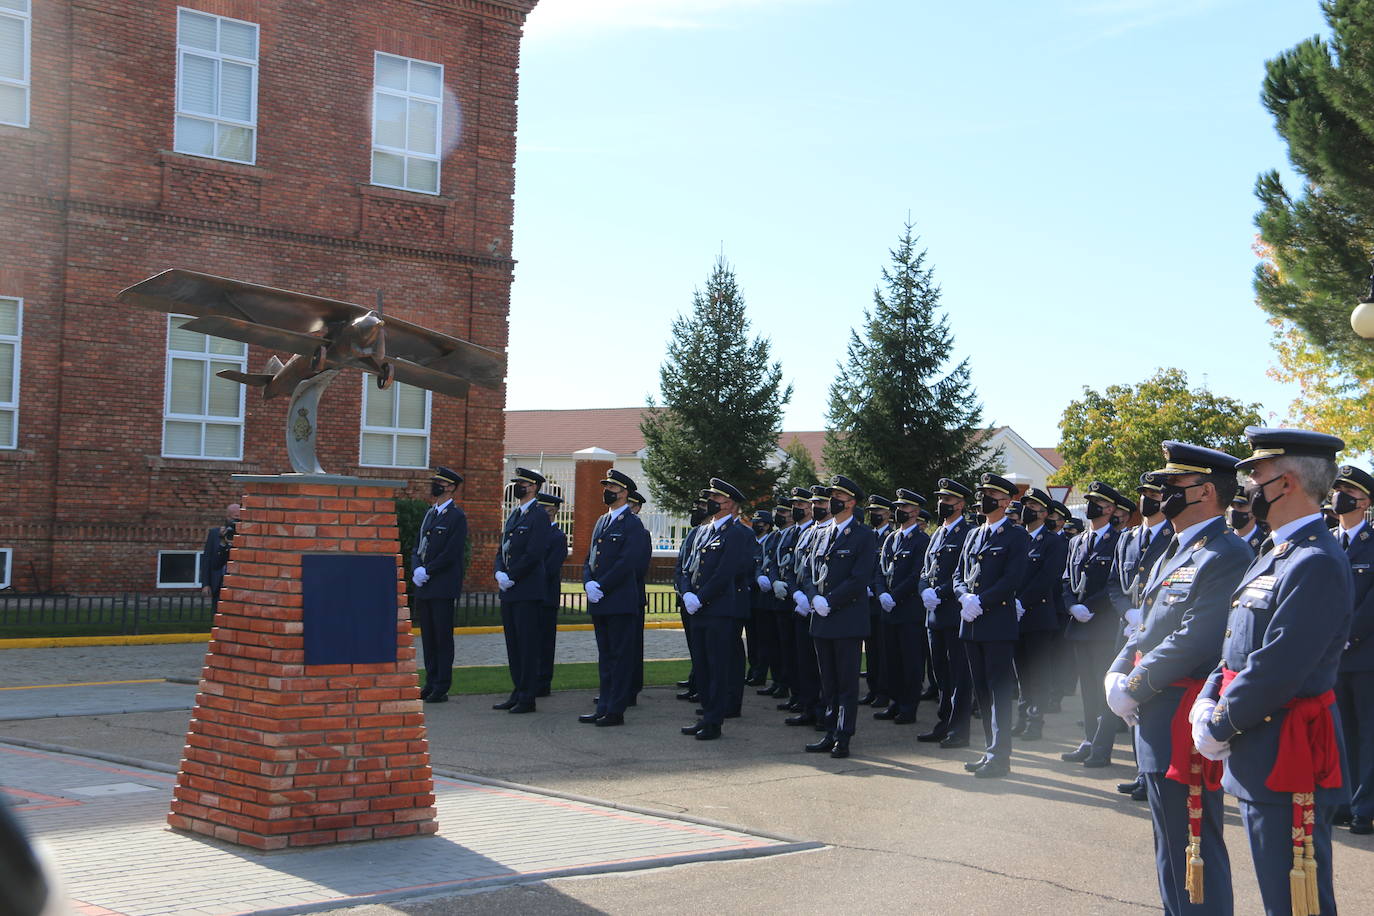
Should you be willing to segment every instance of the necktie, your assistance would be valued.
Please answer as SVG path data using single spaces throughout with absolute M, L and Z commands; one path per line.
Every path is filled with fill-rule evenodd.
M 1174 557 L 1177 553 L 1180 547 L 1180 543 L 1176 535 L 1172 540 L 1165 554 L 1164 559 L 1166 562 Z
M 427 512 L 422 521 L 420 538 L 416 548 L 416 553 L 421 563 L 425 562 L 430 524 L 436 513 L 434 507 L 430 507 Z
M 1148 551 L 1152 538 L 1152 530 L 1147 528 L 1144 532 L 1141 541 L 1141 552 L 1142 556 Z
M 1343 549 L 1348 549 L 1350 541 L 1349 533 L 1343 530 L 1341 534 L 1341 545 Z
M 1259 554 L 1259 556 L 1263 556 L 1270 552 L 1274 549 L 1275 545 L 1272 535 L 1266 537 L 1262 543 Z

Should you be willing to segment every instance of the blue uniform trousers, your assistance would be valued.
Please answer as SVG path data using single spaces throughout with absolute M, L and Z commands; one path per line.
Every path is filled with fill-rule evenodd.
M 597 715 L 622 715 L 632 698 L 633 668 L 636 641 L 636 629 L 639 619 L 638 614 L 602 614 L 591 617 L 598 651 L 599 697 L 597 708 Z
M 927 637 L 925 624 L 916 620 L 902 623 L 884 623 L 881 630 L 886 672 L 885 691 L 896 706 L 899 714 L 915 715 L 919 703 L 927 662 Z
M 1009 763 L 1011 752 L 1011 730 L 1014 719 L 1015 697 L 1014 641 L 972 641 L 964 641 L 972 682 L 978 698 L 986 744 L 986 753 L 991 758 Z
M 1355 816 L 1374 817 L 1374 671 L 1360 671 L 1339 673 L 1335 688 L 1349 765 L 1343 770 L 1352 793 L 1351 811 Z
M 1233 912 L 1233 902 L 1230 861 L 1223 837 L 1224 797 L 1220 790 L 1202 792 L 1202 856 L 1204 860 L 1204 903 L 1199 905 L 1190 904 L 1186 887 L 1186 871 L 1189 830 L 1187 805 L 1188 787 L 1157 772 L 1143 774 L 1154 831 L 1154 843 L 1160 891 L 1165 913 L 1169 916 L 1213 914 L 1228 916 Z
M 453 628 L 455 598 L 426 599 L 416 597 L 413 601 L 412 622 L 421 629 L 421 638 L 426 676 L 426 695 L 447 694 L 451 687 L 454 652 Z
M 847 737 L 854 735 L 858 708 L 860 673 L 863 637 L 829 638 L 813 637 L 818 666 L 823 704 L 825 708 L 825 724 L 832 735 Z
M 550 692 L 556 650 L 558 606 L 545 604 L 540 609 L 540 656 L 538 686 L 540 694 Z
M 767 608 L 754 605 L 751 610 L 751 617 L 746 627 L 748 672 L 757 678 L 766 678 L 771 671 L 776 679 L 777 634 L 773 621 L 775 614 L 772 608 Z
M 870 619 L 869 636 L 863 639 L 863 663 L 867 678 L 867 687 L 869 692 L 882 697 L 891 697 L 890 678 L 886 648 L 882 635 L 883 629 L 881 606 L 875 598 L 869 598 L 870 608 Z
M 1049 680 L 1052 668 L 1053 631 L 1033 631 L 1022 633 L 1020 641 L 1016 645 L 1015 658 L 1016 672 L 1020 695 L 1019 706 L 1021 712 L 1029 722 L 1042 722 L 1045 708 L 1050 692 Z
M 743 666 L 741 635 L 742 619 L 718 616 L 698 617 L 693 620 L 691 637 L 695 645 L 695 683 L 703 711 L 700 720 L 703 724 L 721 725 L 727 713 L 738 710 L 738 704 L 742 696 Z M 737 680 L 740 686 L 737 694 L 734 685 Z
M 631 698 L 636 699 L 643 688 L 644 662 L 644 634 L 645 612 L 641 611 L 638 616 L 635 650 L 632 662 L 633 667 L 632 672 Z
M 1090 760 L 1110 760 L 1120 719 L 1114 715 L 1106 705 L 1103 680 L 1116 655 L 1114 643 L 1108 641 L 1086 640 L 1071 642 L 1081 691 L 1083 711 L 1084 744 L 1091 747 Z
M 958 637 L 958 629 L 937 627 L 929 630 L 930 645 L 936 678 L 940 686 L 938 720 L 935 730 L 943 735 L 960 739 L 967 738 L 972 708 L 972 682 L 964 644 Z
M 775 683 L 790 693 L 794 690 L 796 681 L 797 652 L 796 647 L 796 634 L 792 619 L 796 615 L 789 610 L 780 612 L 774 611 L 770 621 L 775 631 L 776 647 L 773 675 Z
M 684 639 L 686 640 L 690 663 L 687 679 L 687 692 L 698 692 L 697 669 L 696 655 L 697 651 L 697 646 L 692 634 L 694 620 L 692 615 L 687 614 L 685 610 L 680 610 L 680 617 L 683 628 Z
M 1238 805 L 1249 841 L 1265 912 L 1269 916 L 1289 916 L 1291 912 L 1289 873 L 1293 859 L 1291 832 L 1293 819 L 1292 806 L 1286 803 L 1276 804 L 1253 803 L 1237 798 Z M 1334 916 L 1337 912 L 1333 886 L 1332 859 L 1332 823 L 1336 807 L 1329 805 L 1317 805 L 1313 835 L 1314 853 L 1317 865 L 1320 909 L 1323 916 Z
M 502 601 L 502 616 L 508 654 L 508 666 L 513 685 L 512 698 L 521 703 L 533 703 L 539 690 L 541 655 L 543 637 L 541 624 L 544 608 L 542 601 Z
M 791 613 L 796 651 L 796 682 L 793 689 L 793 696 L 802 707 L 801 712 L 815 715 L 819 721 L 824 716 L 825 710 L 821 698 L 821 685 L 815 643 L 810 633 L 808 618 L 795 613 Z

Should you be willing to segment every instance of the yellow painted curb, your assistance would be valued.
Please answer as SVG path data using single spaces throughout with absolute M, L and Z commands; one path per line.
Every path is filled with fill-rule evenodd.
M 73 687 L 108 686 L 159 683 L 166 683 L 166 679 L 161 678 L 144 679 L 113 681 L 49 684 L 20 686 L 0 687 L 0 691 L 5 691 Z

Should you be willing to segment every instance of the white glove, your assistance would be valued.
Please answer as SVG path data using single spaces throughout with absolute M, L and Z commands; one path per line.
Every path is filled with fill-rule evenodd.
M 1209 720 L 1217 704 L 1215 700 L 1200 695 L 1195 701 L 1188 715 L 1188 720 L 1190 725 L 1194 725 L 1201 720 Z
M 1069 609 L 1070 614 L 1080 623 L 1086 623 L 1092 619 L 1094 615 L 1087 607 L 1081 604 L 1074 604 Z
M 933 588 L 927 588 L 921 594 L 923 603 L 928 611 L 933 611 L 939 605 L 940 600 L 937 594 Z
M 1126 675 L 1110 671 L 1104 678 L 1104 688 L 1107 704 L 1113 713 L 1130 723 L 1135 718 L 1139 703 L 1128 694 L 1126 687 L 1128 680 Z
M 412 581 L 417 586 L 422 586 L 428 581 L 429 577 L 425 568 L 422 566 L 414 568 L 412 575 Z
M 772 583 L 772 589 L 775 596 L 778 600 L 785 600 L 787 597 L 787 587 L 785 582 L 781 581 L 776 581 Z
M 514 583 L 512 579 L 503 571 L 498 571 L 495 575 L 496 580 L 501 591 L 504 591 L 510 588 Z
M 890 612 L 896 607 L 896 600 L 888 593 L 884 593 L 879 596 L 879 602 L 884 611 Z
M 689 615 L 697 613 L 700 609 L 702 604 L 698 596 L 691 592 L 683 593 L 682 599 L 684 606 Z
M 1216 740 L 1207 728 L 1210 717 L 1200 719 L 1194 723 L 1192 730 L 1193 743 L 1201 755 L 1211 761 L 1221 761 L 1227 759 L 1231 754 L 1231 748 L 1229 743 Z
M 1015 600 L 1016 616 L 1017 621 L 1020 622 L 1023 618 L 1026 612 L 1024 607 L 1019 598 Z
M 967 622 L 971 622 L 981 616 L 983 612 L 980 598 L 974 594 L 965 594 L 960 599 L 962 607 L 961 612 L 961 618 Z
M 871 587 L 866 587 L 865 591 L 866 597 L 874 597 Z
M 771 588 L 771 581 L 765 576 L 758 576 L 757 582 L 760 589 L 765 592 L 769 591 Z
M 588 581 L 584 586 L 588 599 L 592 603 L 597 603 L 604 597 L 604 593 L 597 581 Z
M 817 596 L 811 603 L 813 609 L 819 616 L 824 617 L 829 616 L 831 610 L 827 600 L 824 596 Z
M 1124 615 L 1124 619 L 1130 627 L 1138 626 L 1143 621 L 1143 613 L 1142 609 L 1133 607 L 1128 609 Z
M 1129 639 L 1137 631 L 1137 627 L 1127 624 L 1123 629 L 1123 636 Z
M 796 605 L 795 612 L 802 616 L 808 616 L 811 612 L 811 604 L 804 592 L 799 590 L 793 594 L 793 599 Z

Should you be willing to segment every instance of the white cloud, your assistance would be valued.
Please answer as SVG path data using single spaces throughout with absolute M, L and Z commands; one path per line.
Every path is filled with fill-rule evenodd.
M 573 33 L 602 32 L 609 30 L 675 30 L 717 27 L 732 13 L 754 9 L 776 8 L 821 3 L 827 0 L 542 0 L 527 19 L 525 30 L 526 37 L 533 40 L 556 38 Z

